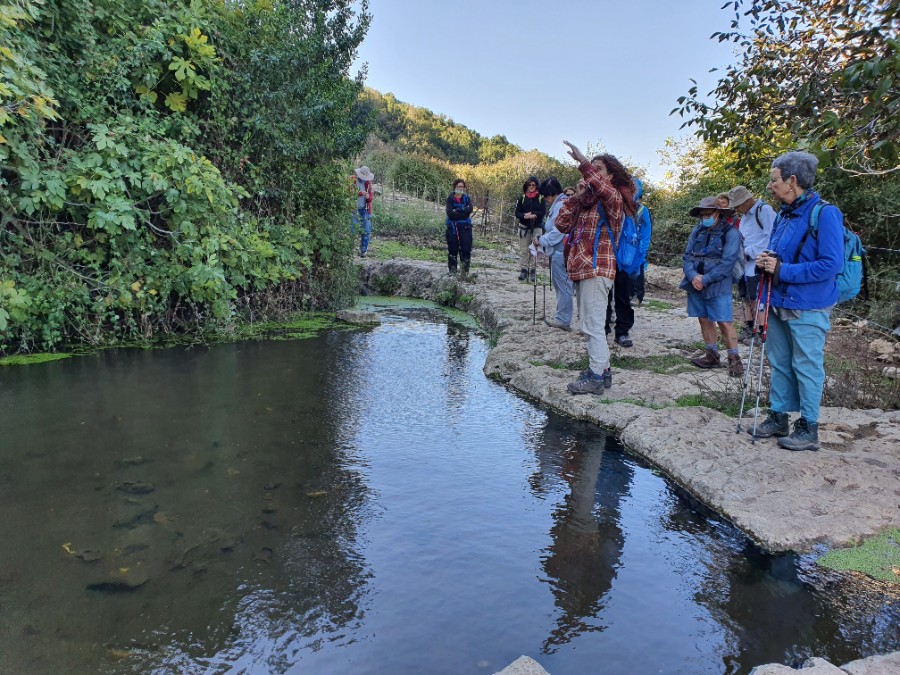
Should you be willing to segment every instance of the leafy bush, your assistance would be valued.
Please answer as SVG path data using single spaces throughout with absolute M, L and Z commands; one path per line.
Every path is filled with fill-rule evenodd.
M 455 177 L 450 168 L 446 165 L 436 160 L 408 155 L 398 155 L 389 168 L 385 179 L 407 193 L 419 192 L 423 190 L 433 192 L 436 196 L 435 201 L 445 198 Z M 444 186 L 443 197 L 438 198 L 436 188 Z
M 97 343 L 149 338 L 165 332 L 222 328 L 246 316 L 258 319 L 291 310 L 346 304 L 355 291 L 348 221 L 353 202 L 347 188 L 348 160 L 361 148 L 368 129 L 351 115 L 361 86 L 346 76 L 370 20 L 364 2 L 356 15 L 353 1 L 301 0 L 291 3 L 146 0 L 80 0 L 46 3 L 41 0 L 0 0 L 0 217 L 0 352 L 51 349 L 72 341 Z

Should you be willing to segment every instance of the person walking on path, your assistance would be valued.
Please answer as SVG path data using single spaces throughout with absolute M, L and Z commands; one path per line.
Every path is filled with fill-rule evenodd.
M 770 411 L 767 418 L 755 431 L 756 438 L 777 437 L 779 446 L 794 451 L 819 450 L 818 419 L 825 377 L 824 364 L 824 345 L 830 326 L 830 311 L 838 300 L 837 277 L 844 266 L 844 236 L 843 215 L 837 207 L 824 202 L 812 188 L 818 166 L 817 157 L 805 152 L 789 152 L 778 157 L 772 164 L 769 191 L 781 202 L 768 247 L 756 260 L 757 267 L 773 277 L 767 341 L 767 354 L 771 369 L 770 392 Z M 801 412 L 789 436 L 789 412 Z M 818 212 L 817 226 L 812 231 L 814 210 Z
M 542 234 L 543 230 L 539 233 L 535 233 L 536 229 L 541 228 L 545 212 L 545 207 L 539 191 L 539 181 L 535 176 L 531 176 L 523 185 L 523 193 L 516 201 L 515 216 L 519 223 L 518 232 L 519 237 L 518 248 L 518 259 L 520 268 L 519 281 L 529 280 L 529 268 L 531 268 L 531 254 L 529 248 L 536 234 Z M 534 282 L 536 270 L 532 268 L 530 272 L 530 281 Z
M 690 216 L 699 218 L 700 222 L 691 233 L 683 258 L 684 277 L 679 287 L 687 291 L 687 308 L 689 316 L 698 318 L 705 347 L 704 355 L 691 359 L 691 364 L 704 369 L 715 368 L 721 365 L 717 342 L 716 329 L 717 323 L 728 350 L 728 374 L 733 377 L 743 376 L 744 368 L 739 354 L 737 338 L 733 325 L 733 308 L 731 291 L 733 270 L 742 252 L 740 234 L 727 219 L 734 212 L 721 207 L 716 197 L 705 197 L 690 212 Z
M 371 219 L 374 196 L 373 185 L 374 175 L 366 165 L 355 169 L 355 185 L 357 193 L 357 204 L 353 219 L 354 233 L 357 227 L 361 229 L 360 256 L 365 257 L 369 244 L 371 233 Z
M 748 344 L 753 333 L 755 307 L 757 296 L 759 277 L 756 267 L 756 258 L 767 248 L 774 224 L 776 215 L 771 206 L 758 199 L 744 186 L 737 186 L 729 191 L 729 206 L 741 216 L 739 226 L 743 242 L 743 259 L 746 263 L 744 273 L 738 284 L 738 290 L 743 306 L 744 325 L 740 338 L 741 342 Z M 760 316 L 758 325 L 762 325 L 762 316 Z
M 636 210 L 634 220 L 639 240 L 637 257 L 634 269 L 641 270 L 635 278 L 619 269 L 616 274 L 613 288 L 609 295 L 606 311 L 605 332 L 608 336 L 612 330 L 611 326 L 613 307 L 615 308 L 615 342 L 623 347 L 631 347 L 633 342 L 629 334 L 636 320 L 631 302 L 635 285 L 639 276 L 643 274 L 643 269 L 649 247 L 652 225 L 648 208 L 640 203 L 643 193 L 642 181 L 637 178 L 632 178 L 636 189 L 634 200 Z
M 575 146 L 565 140 L 569 149 L 568 154 L 578 162 L 578 168 L 583 178 L 577 185 L 576 194 L 564 202 L 556 218 L 555 225 L 560 232 L 567 234 L 568 255 L 567 270 L 576 287 L 578 311 L 586 338 L 589 364 L 576 381 L 568 384 L 568 391 L 573 394 L 599 393 L 612 386 L 612 375 L 606 338 L 603 328 L 609 291 L 613 287 L 616 271 L 613 243 L 619 238 L 625 209 L 634 210 L 634 184 L 623 165 L 612 155 L 605 154 L 596 156 L 591 161 Z
M 448 273 L 454 276 L 457 272 L 457 256 L 461 257 L 462 269 L 461 278 L 468 278 L 473 242 L 471 215 L 473 207 L 470 197 L 466 194 L 466 182 L 458 177 L 452 184 L 452 190 L 446 201 L 446 239 L 448 250 Z
M 554 176 L 541 181 L 540 192 L 548 209 L 545 227 L 546 233 L 539 237 L 535 236 L 535 246 L 540 245 L 550 258 L 551 279 L 556 295 L 556 311 L 553 319 L 544 319 L 549 326 L 567 331 L 571 330 L 574 286 L 567 273 L 564 252 L 564 235 L 555 227 L 555 222 L 563 205 L 568 198 L 563 192 L 559 182 Z

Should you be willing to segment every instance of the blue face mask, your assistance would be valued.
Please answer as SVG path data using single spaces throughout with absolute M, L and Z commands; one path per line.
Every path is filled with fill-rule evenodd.
M 461 195 L 465 193 L 465 189 L 463 188 L 459 188 L 459 187 L 454 190 L 455 194 L 460 195 Z
M 700 225 L 705 228 L 711 227 L 715 224 L 716 220 L 715 216 L 711 216 L 700 219 Z

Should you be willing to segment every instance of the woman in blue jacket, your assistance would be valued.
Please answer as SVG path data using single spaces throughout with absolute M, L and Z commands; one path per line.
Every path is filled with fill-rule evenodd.
M 457 256 L 461 258 L 463 279 L 468 276 L 470 264 L 473 241 L 471 216 L 473 209 L 472 201 L 466 193 L 466 184 L 463 179 L 459 178 L 452 183 L 452 192 L 448 195 L 445 208 L 447 217 L 445 235 L 448 248 L 448 274 L 457 275 Z
M 769 251 L 764 251 L 757 259 L 757 267 L 769 276 L 772 289 L 766 350 L 771 368 L 770 412 L 767 418 L 755 431 L 756 437 L 778 437 L 779 446 L 795 451 L 819 449 L 818 432 L 819 409 L 825 377 L 824 366 L 824 349 L 827 332 L 830 328 L 830 312 L 838 297 L 836 279 L 843 266 L 844 245 L 842 212 L 831 204 L 820 208 L 816 232 L 810 231 L 812 211 L 822 198 L 812 189 L 818 164 L 817 157 L 805 152 L 788 152 L 773 161 L 768 189 L 782 203 L 769 243 Z M 789 412 L 801 412 L 789 436 Z

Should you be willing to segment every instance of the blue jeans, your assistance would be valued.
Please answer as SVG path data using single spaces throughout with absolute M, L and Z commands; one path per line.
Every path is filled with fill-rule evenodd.
M 362 223 L 362 235 L 360 245 L 360 253 L 362 254 L 366 252 L 368 248 L 371 232 L 371 215 L 365 207 L 357 208 L 353 218 L 353 231 L 355 236 L 357 227 Z
M 826 335 L 831 326 L 829 313 L 821 311 L 800 311 L 798 318 L 786 321 L 779 318 L 772 307 L 769 318 L 766 352 L 771 368 L 770 402 L 773 412 L 784 413 L 799 411 L 806 422 L 817 423 L 825 378 L 824 363 L 824 350 Z
M 571 325 L 573 313 L 573 300 L 574 286 L 567 272 L 563 252 L 554 252 L 550 257 L 552 281 L 556 296 L 556 307 L 555 320 L 562 324 Z

